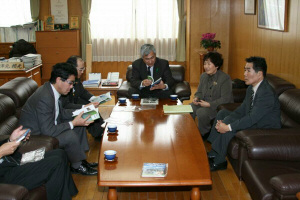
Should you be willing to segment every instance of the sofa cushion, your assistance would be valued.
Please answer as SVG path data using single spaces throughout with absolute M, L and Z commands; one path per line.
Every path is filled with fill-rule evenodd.
M 276 195 L 280 197 L 278 198 L 282 198 L 283 195 L 290 195 L 294 197 L 297 192 L 300 191 L 300 168 L 298 173 L 283 174 L 281 175 L 275 176 L 270 179 L 270 183 L 272 187 L 276 192 Z
M 15 115 L 16 111 L 15 105 L 12 99 L 9 97 L 3 94 L 0 94 L 0 135 L 10 135 L 15 128 L 17 128 L 18 124 L 18 120 Z
M 282 126 L 285 127 L 300 127 L 300 90 L 298 89 L 290 89 L 288 90 L 283 92 L 279 97 L 280 104 L 281 108 L 281 118 Z

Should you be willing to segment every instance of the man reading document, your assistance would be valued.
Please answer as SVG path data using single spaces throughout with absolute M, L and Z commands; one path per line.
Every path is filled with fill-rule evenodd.
M 140 51 L 141 55 L 141 58 L 133 62 L 132 67 L 132 76 L 130 80 L 132 86 L 129 90 L 129 95 L 135 94 L 139 94 L 141 98 L 148 98 L 153 97 L 162 99 L 167 98 L 173 93 L 172 88 L 175 83 L 175 81 L 172 76 L 168 61 L 160 58 L 156 57 L 156 50 L 154 46 L 150 44 L 143 44 Z

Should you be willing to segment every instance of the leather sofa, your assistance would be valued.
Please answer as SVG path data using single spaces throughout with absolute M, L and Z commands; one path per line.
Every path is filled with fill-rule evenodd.
M 228 154 L 227 156 L 229 161 L 231 162 L 232 166 L 236 173 L 239 178 L 241 178 L 241 170 L 242 162 L 240 158 L 239 160 L 239 142 L 236 136 L 230 142 L 228 148 Z M 279 97 L 280 101 L 280 97 L 284 91 L 289 90 L 295 88 L 295 85 L 281 78 L 271 74 L 267 74 L 267 78 L 270 84 Z M 287 121 L 286 121 L 289 117 L 293 118 L 294 116 L 289 113 L 287 117 L 287 115 L 288 111 L 284 111 L 282 105 L 281 108 L 281 120 L 283 127 L 294 127 L 298 125 L 294 123 L 289 125 L 288 123 L 292 123 L 292 119 Z M 224 104 L 219 106 L 218 109 L 222 109 L 233 110 L 238 107 L 241 103 L 230 103 L 228 104 Z M 284 104 L 284 103 L 282 99 L 279 103 Z M 251 131 L 249 130 L 245 130 L 245 132 Z
M 21 110 L 23 106 L 26 102 L 29 97 L 33 94 L 38 87 L 38 84 L 33 80 L 29 78 L 23 77 L 17 77 L 4 84 L 0 87 L 0 93 L 9 96 L 14 102 L 16 106 L 16 116 L 19 118 Z
M 244 180 L 244 181 L 253 200 L 260 199 L 266 200 L 269 199 L 296 199 L 296 194 L 300 189 L 300 105 L 300 89 L 289 89 L 280 94 L 279 99 L 281 106 L 281 117 L 282 129 L 265 129 L 245 130 L 237 132 L 236 136 L 230 143 L 228 150 L 228 158 L 240 179 Z
M 172 88 L 175 93 L 181 101 L 188 100 L 189 100 L 191 95 L 191 91 L 190 84 L 186 81 L 184 81 L 185 71 L 184 66 L 178 65 L 170 65 L 170 70 L 171 68 L 172 75 L 176 82 L 175 86 Z M 131 87 L 130 80 L 130 79 L 132 75 L 132 65 L 129 65 L 127 69 L 126 76 L 126 81 L 124 81 L 117 92 L 117 98 L 122 97 L 124 97 L 131 98 L 128 93 L 129 88 Z
M 13 130 L 19 126 L 18 122 L 18 118 L 16 116 L 16 106 L 14 101 L 9 97 L 3 94 L 0 94 L 0 140 L 8 139 Z M 37 200 L 46 199 L 46 191 L 44 186 L 39 187 L 29 191 L 25 187 L 18 185 L 13 185 L 0 183 L 0 199 L 14 199 L 19 200 L 23 199 L 30 200 Z M 29 141 L 27 141 L 21 144 L 18 150 L 23 153 L 42 147 L 46 147 L 46 150 L 55 149 L 53 148 L 58 148 L 59 144 L 57 139 L 47 136 L 31 136 Z

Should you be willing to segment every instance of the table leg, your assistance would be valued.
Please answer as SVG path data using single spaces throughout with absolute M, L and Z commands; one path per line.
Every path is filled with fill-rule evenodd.
M 200 190 L 199 187 L 193 187 L 191 193 L 191 200 L 200 200 L 201 196 L 200 194 Z
M 108 200 L 117 200 L 117 192 L 116 187 L 109 187 L 108 191 L 108 195 L 107 196 Z

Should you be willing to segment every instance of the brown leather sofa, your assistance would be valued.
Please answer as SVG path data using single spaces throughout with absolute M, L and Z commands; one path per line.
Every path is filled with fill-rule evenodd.
M 279 99 L 281 106 L 281 117 L 282 129 L 260 129 L 239 131 L 231 142 L 228 148 L 228 158 L 237 174 L 245 183 L 253 200 L 284 199 L 296 199 L 296 194 L 300 189 L 300 104 L 300 89 L 288 89 L 280 94 Z
M 19 118 L 21 110 L 23 106 L 26 102 L 29 97 L 33 94 L 38 87 L 38 84 L 33 80 L 29 78 L 23 77 L 18 77 L 13 79 L 1 86 L 0 87 L 0 93 L 9 96 L 14 102 L 16 106 L 16 116 Z
M 0 140 L 7 139 L 14 129 L 18 127 L 18 119 L 15 114 L 16 114 L 16 106 L 13 100 L 9 97 L 3 94 L 0 94 Z M 42 200 L 46 199 L 46 191 L 44 186 L 39 187 L 29 191 L 24 187 L 19 185 L 12 185 L 0 183 L 0 199 L 33 200 Z M 42 147 L 46 147 L 46 151 L 54 148 L 58 148 L 58 139 L 47 136 L 31 136 L 29 141 L 23 143 L 18 150 L 23 153 Z
M 281 78 L 271 74 L 267 74 L 267 78 L 270 84 L 279 97 L 279 98 L 281 105 L 281 122 L 283 127 L 293 127 L 298 126 L 297 123 L 292 123 L 293 119 L 295 116 L 288 112 L 283 109 L 282 104 L 286 104 L 283 101 L 284 98 L 280 98 L 283 92 L 295 88 L 295 85 Z M 228 149 L 228 154 L 227 156 L 229 161 L 231 162 L 232 166 L 236 173 L 239 178 L 241 178 L 241 170 L 242 162 L 240 158 L 239 157 L 239 140 L 235 137 L 234 137 L 229 144 Z M 219 106 L 218 109 L 223 109 L 234 110 L 241 103 L 233 103 L 231 104 L 224 104 Z M 245 130 L 244 132 L 248 133 L 248 131 L 251 132 L 251 130 Z M 254 131 L 255 134 L 259 131 Z M 292 119 L 288 120 L 286 120 L 290 118 Z M 287 113 L 289 114 L 284 114 Z
M 190 84 L 186 81 L 184 81 L 185 71 L 184 66 L 178 65 L 170 65 L 170 70 L 171 68 L 172 75 L 176 82 L 175 86 L 172 88 L 175 93 L 181 101 L 188 100 L 189 100 L 191 95 L 191 91 Z M 117 97 L 124 97 L 131 98 L 128 93 L 129 88 L 131 87 L 130 78 L 132 75 L 132 65 L 129 65 L 127 69 L 126 76 L 126 81 L 124 81 L 117 92 Z

